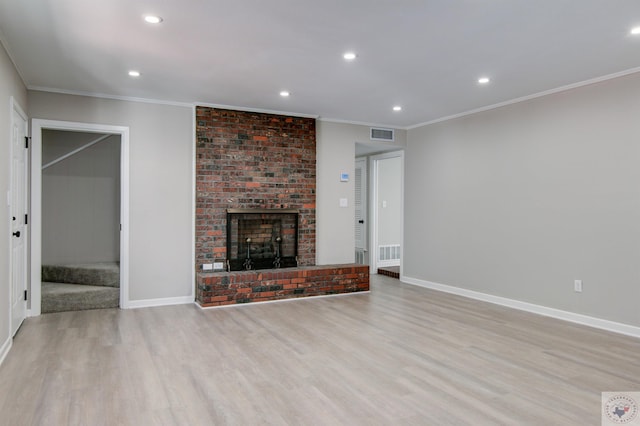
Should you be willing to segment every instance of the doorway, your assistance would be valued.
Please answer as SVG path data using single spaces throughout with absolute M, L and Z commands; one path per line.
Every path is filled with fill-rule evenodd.
M 32 311 L 34 315 L 53 312 L 116 307 L 126 307 L 128 288 L 128 128 L 122 127 L 40 120 L 33 120 L 32 187 L 32 209 L 34 219 L 32 225 Z
M 355 263 L 368 265 L 369 263 L 367 240 L 367 198 L 367 163 L 366 158 L 356 158 L 355 163 L 355 174 L 354 178 L 355 194 L 354 200 L 355 218 Z
M 371 204 L 372 228 L 372 254 L 371 258 L 372 272 L 398 278 L 401 274 L 403 231 L 403 183 L 404 151 L 395 151 L 371 156 L 371 164 L 372 200 Z

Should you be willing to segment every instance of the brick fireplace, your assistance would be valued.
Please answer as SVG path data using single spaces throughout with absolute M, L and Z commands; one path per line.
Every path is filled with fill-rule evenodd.
M 325 267 L 315 266 L 316 222 L 316 132 L 315 119 L 203 107 L 196 107 L 196 280 L 196 300 L 203 306 L 210 306 L 304 296 L 368 290 L 368 267 L 335 265 Z M 230 230 L 227 225 L 229 211 L 250 213 L 260 215 L 296 211 L 297 225 L 295 266 L 289 263 L 273 271 L 238 268 L 239 272 L 230 272 L 228 266 L 233 259 L 245 261 L 244 250 L 254 251 L 256 260 L 266 252 L 286 249 L 290 253 L 290 238 L 284 245 L 276 240 L 279 233 L 290 233 L 289 224 L 277 222 L 272 216 L 262 217 L 256 229 L 250 230 L 258 237 L 242 236 L 243 241 L 228 241 Z M 224 264 L 224 270 L 204 271 L 203 264 Z M 253 242 L 254 237 L 260 239 L 260 244 Z M 293 236 L 282 234 L 281 238 Z M 324 273 L 328 270 L 336 274 Z

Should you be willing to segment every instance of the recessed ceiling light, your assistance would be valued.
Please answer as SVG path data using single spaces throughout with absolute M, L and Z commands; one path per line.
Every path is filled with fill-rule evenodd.
M 343 54 L 343 58 L 346 60 L 350 61 L 355 59 L 357 56 L 355 53 L 351 52 L 347 52 Z
M 400 106 L 394 106 L 393 109 L 393 111 L 401 111 L 402 109 L 402 107 Z
M 640 35 L 640 26 L 636 27 L 635 27 L 630 30 L 630 34 L 635 35 Z
M 145 14 L 144 19 L 147 23 L 154 24 L 158 24 L 162 22 L 163 20 L 161 17 L 153 15 L 146 15 Z
M 478 83 L 482 84 L 486 84 L 490 82 L 490 79 L 487 77 L 482 77 L 478 79 Z
M 128 75 L 132 77 L 139 77 L 141 75 L 139 71 L 133 70 L 132 70 L 128 72 Z
M 288 91 L 281 91 L 280 94 L 280 96 L 284 97 L 288 97 L 290 96 L 290 92 Z

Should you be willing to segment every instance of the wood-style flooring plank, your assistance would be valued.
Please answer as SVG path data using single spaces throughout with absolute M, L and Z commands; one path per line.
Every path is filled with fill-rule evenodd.
M 603 391 L 640 391 L 640 340 L 625 336 L 408 285 L 380 275 L 372 277 L 371 293 L 204 310 L 188 305 L 128 310 L 114 309 L 48 314 L 26 320 L 0 370 L 0 425 L 431 425 L 600 425 L 600 398 Z

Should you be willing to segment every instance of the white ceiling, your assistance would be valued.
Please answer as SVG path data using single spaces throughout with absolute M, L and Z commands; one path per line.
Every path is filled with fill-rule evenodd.
M 610 75 L 640 70 L 640 36 L 629 35 L 629 29 L 640 24 L 640 0 L 222 0 L 0 0 L 0 38 L 29 88 L 88 93 L 188 103 L 203 103 L 317 116 L 322 118 L 400 127 L 407 127 Z M 141 19 L 147 12 L 161 15 L 165 21 L 154 27 Z M 347 50 L 356 51 L 358 58 L 349 64 L 341 56 Z M 478 85 L 477 78 L 488 75 L 492 80 L 488 85 Z M 126 74 L 129 69 L 138 69 L 143 75 L 134 79 Z M 290 90 L 290 98 L 279 97 L 280 90 Z M 403 106 L 402 112 L 391 111 L 394 104 Z

